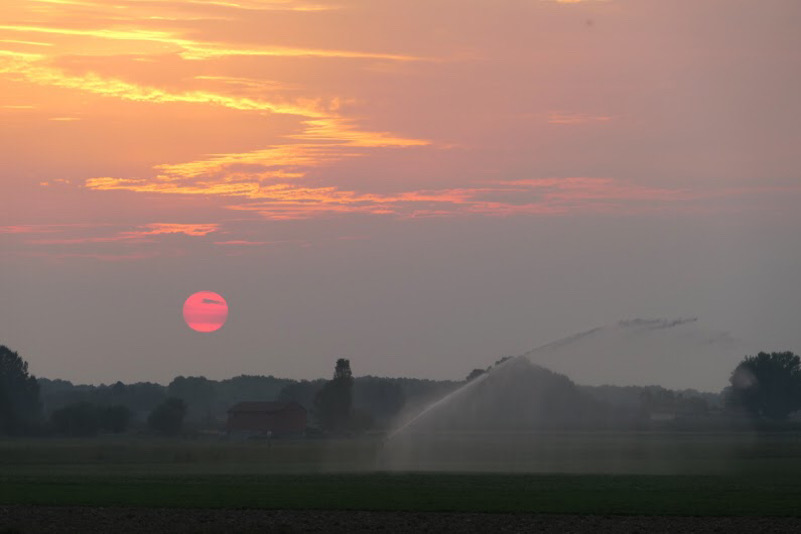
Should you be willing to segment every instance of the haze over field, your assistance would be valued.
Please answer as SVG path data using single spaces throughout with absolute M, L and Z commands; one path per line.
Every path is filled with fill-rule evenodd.
M 125 0 L 22 0 L 0 4 L 0 248 L 0 343 L 20 352 L 36 375 L 85 382 L 169 381 L 179 374 L 222 378 L 244 373 L 303 378 L 327 376 L 336 357 L 350 358 L 355 374 L 462 379 L 472 369 L 591 328 L 606 327 L 595 339 L 611 358 L 619 319 L 700 317 L 679 355 L 669 343 L 638 345 L 644 359 L 599 366 L 589 337 L 572 358 L 540 362 L 582 383 L 652 383 L 719 391 L 745 350 L 801 350 L 797 308 L 801 299 L 801 175 L 801 72 L 801 4 L 796 0 L 417 1 L 239 0 L 229 2 Z M 227 324 L 214 333 L 196 333 L 183 322 L 182 305 L 200 290 L 217 292 L 228 304 Z M 692 348 L 712 339 L 720 365 L 691 374 Z

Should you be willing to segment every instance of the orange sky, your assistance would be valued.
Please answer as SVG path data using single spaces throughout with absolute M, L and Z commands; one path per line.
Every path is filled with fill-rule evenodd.
M 801 197 L 801 123 L 798 22 L 801 10 L 796 0 L 677 2 L 650 0 L 440 0 L 432 1 L 318 0 L 20 0 L 0 3 L 0 194 L 7 204 L 0 214 L 1 261 L 15 268 L 40 268 L 39 287 L 59 268 L 104 269 L 109 262 L 127 269 L 155 268 L 159 261 L 184 261 L 183 270 L 226 256 L 244 262 L 236 268 L 254 272 L 264 258 L 366 242 L 392 246 L 402 233 L 412 244 L 448 227 L 475 236 L 503 221 L 519 229 L 568 226 L 579 220 L 595 229 L 626 220 L 658 225 L 694 221 L 681 235 L 692 236 L 698 229 L 747 221 L 784 231 L 801 226 L 797 205 Z M 620 313 L 634 315 L 654 307 L 631 305 Z M 325 334 L 308 351 L 324 356 Z M 522 326 L 509 350 L 527 344 Z M 571 314 L 553 323 L 569 334 Z M 592 312 L 575 326 L 583 327 L 602 315 Z M 30 338 L 1 329 L 23 346 Z M 328 252 L 319 252 L 314 261 L 324 269 Z M 16 286 L 15 274 L 5 274 L 0 283 Z M 35 351 L 52 352 L 46 343 L 32 343 Z M 442 340 L 420 350 L 442 351 Z

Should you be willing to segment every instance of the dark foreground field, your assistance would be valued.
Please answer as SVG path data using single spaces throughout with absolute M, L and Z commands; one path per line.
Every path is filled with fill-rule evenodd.
M 244 443 L 196 441 L 122 440 L 0 441 L 0 532 L 343 532 L 366 531 L 401 532 L 531 532 L 752 532 L 801 531 L 801 436 L 793 434 L 759 435 L 726 434 L 563 434 L 504 438 L 501 442 L 463 439 L 451 445 L 458 463 L 447 464 L 444 472 L 386 471 L 396 465 L 382 457 L 382 445 L 372 441 Z M 439 440 L 422 448 L 439 454 L 449 446 Z
M 797 533 L 801 527 L 801 520 L 788 518 L 567 515 L 348 511 L 303 511 L 190 509 L 0 506 L 0 523 L 5 527 L 0 532 L 84 533 L 95 532 L 135 533 L 146 532 L 153 534 L 169 533 L 222 532 L 253 533 L 260 532 L 293 533 L 317 532 L 344 533 L 354 532 L 507 533 L 539 532 L 566 533 L 574 532 L 603 533 L 645 532 L 652 533 Z

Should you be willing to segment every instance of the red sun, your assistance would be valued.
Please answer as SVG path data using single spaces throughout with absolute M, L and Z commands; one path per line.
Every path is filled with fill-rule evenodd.
M 228 315 L 228 305 L 224 298 L 219 294 L 209 291 L 202 291 L 193 294 L 186 300 L 183 306 L 183 316 L 187 325 L 194 330 L 200 332 L 213 332 L 221 328 L 226 322 Z

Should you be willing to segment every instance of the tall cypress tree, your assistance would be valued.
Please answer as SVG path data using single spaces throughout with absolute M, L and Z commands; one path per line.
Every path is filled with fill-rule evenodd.
M 314 398 L 314 414 L 323 430 L 335 433 L 342 433 L 348 430 L 351 414 L 353 379 L 349 360 L 340 358 L 336 363 L 333 379 L 327 382 Z

